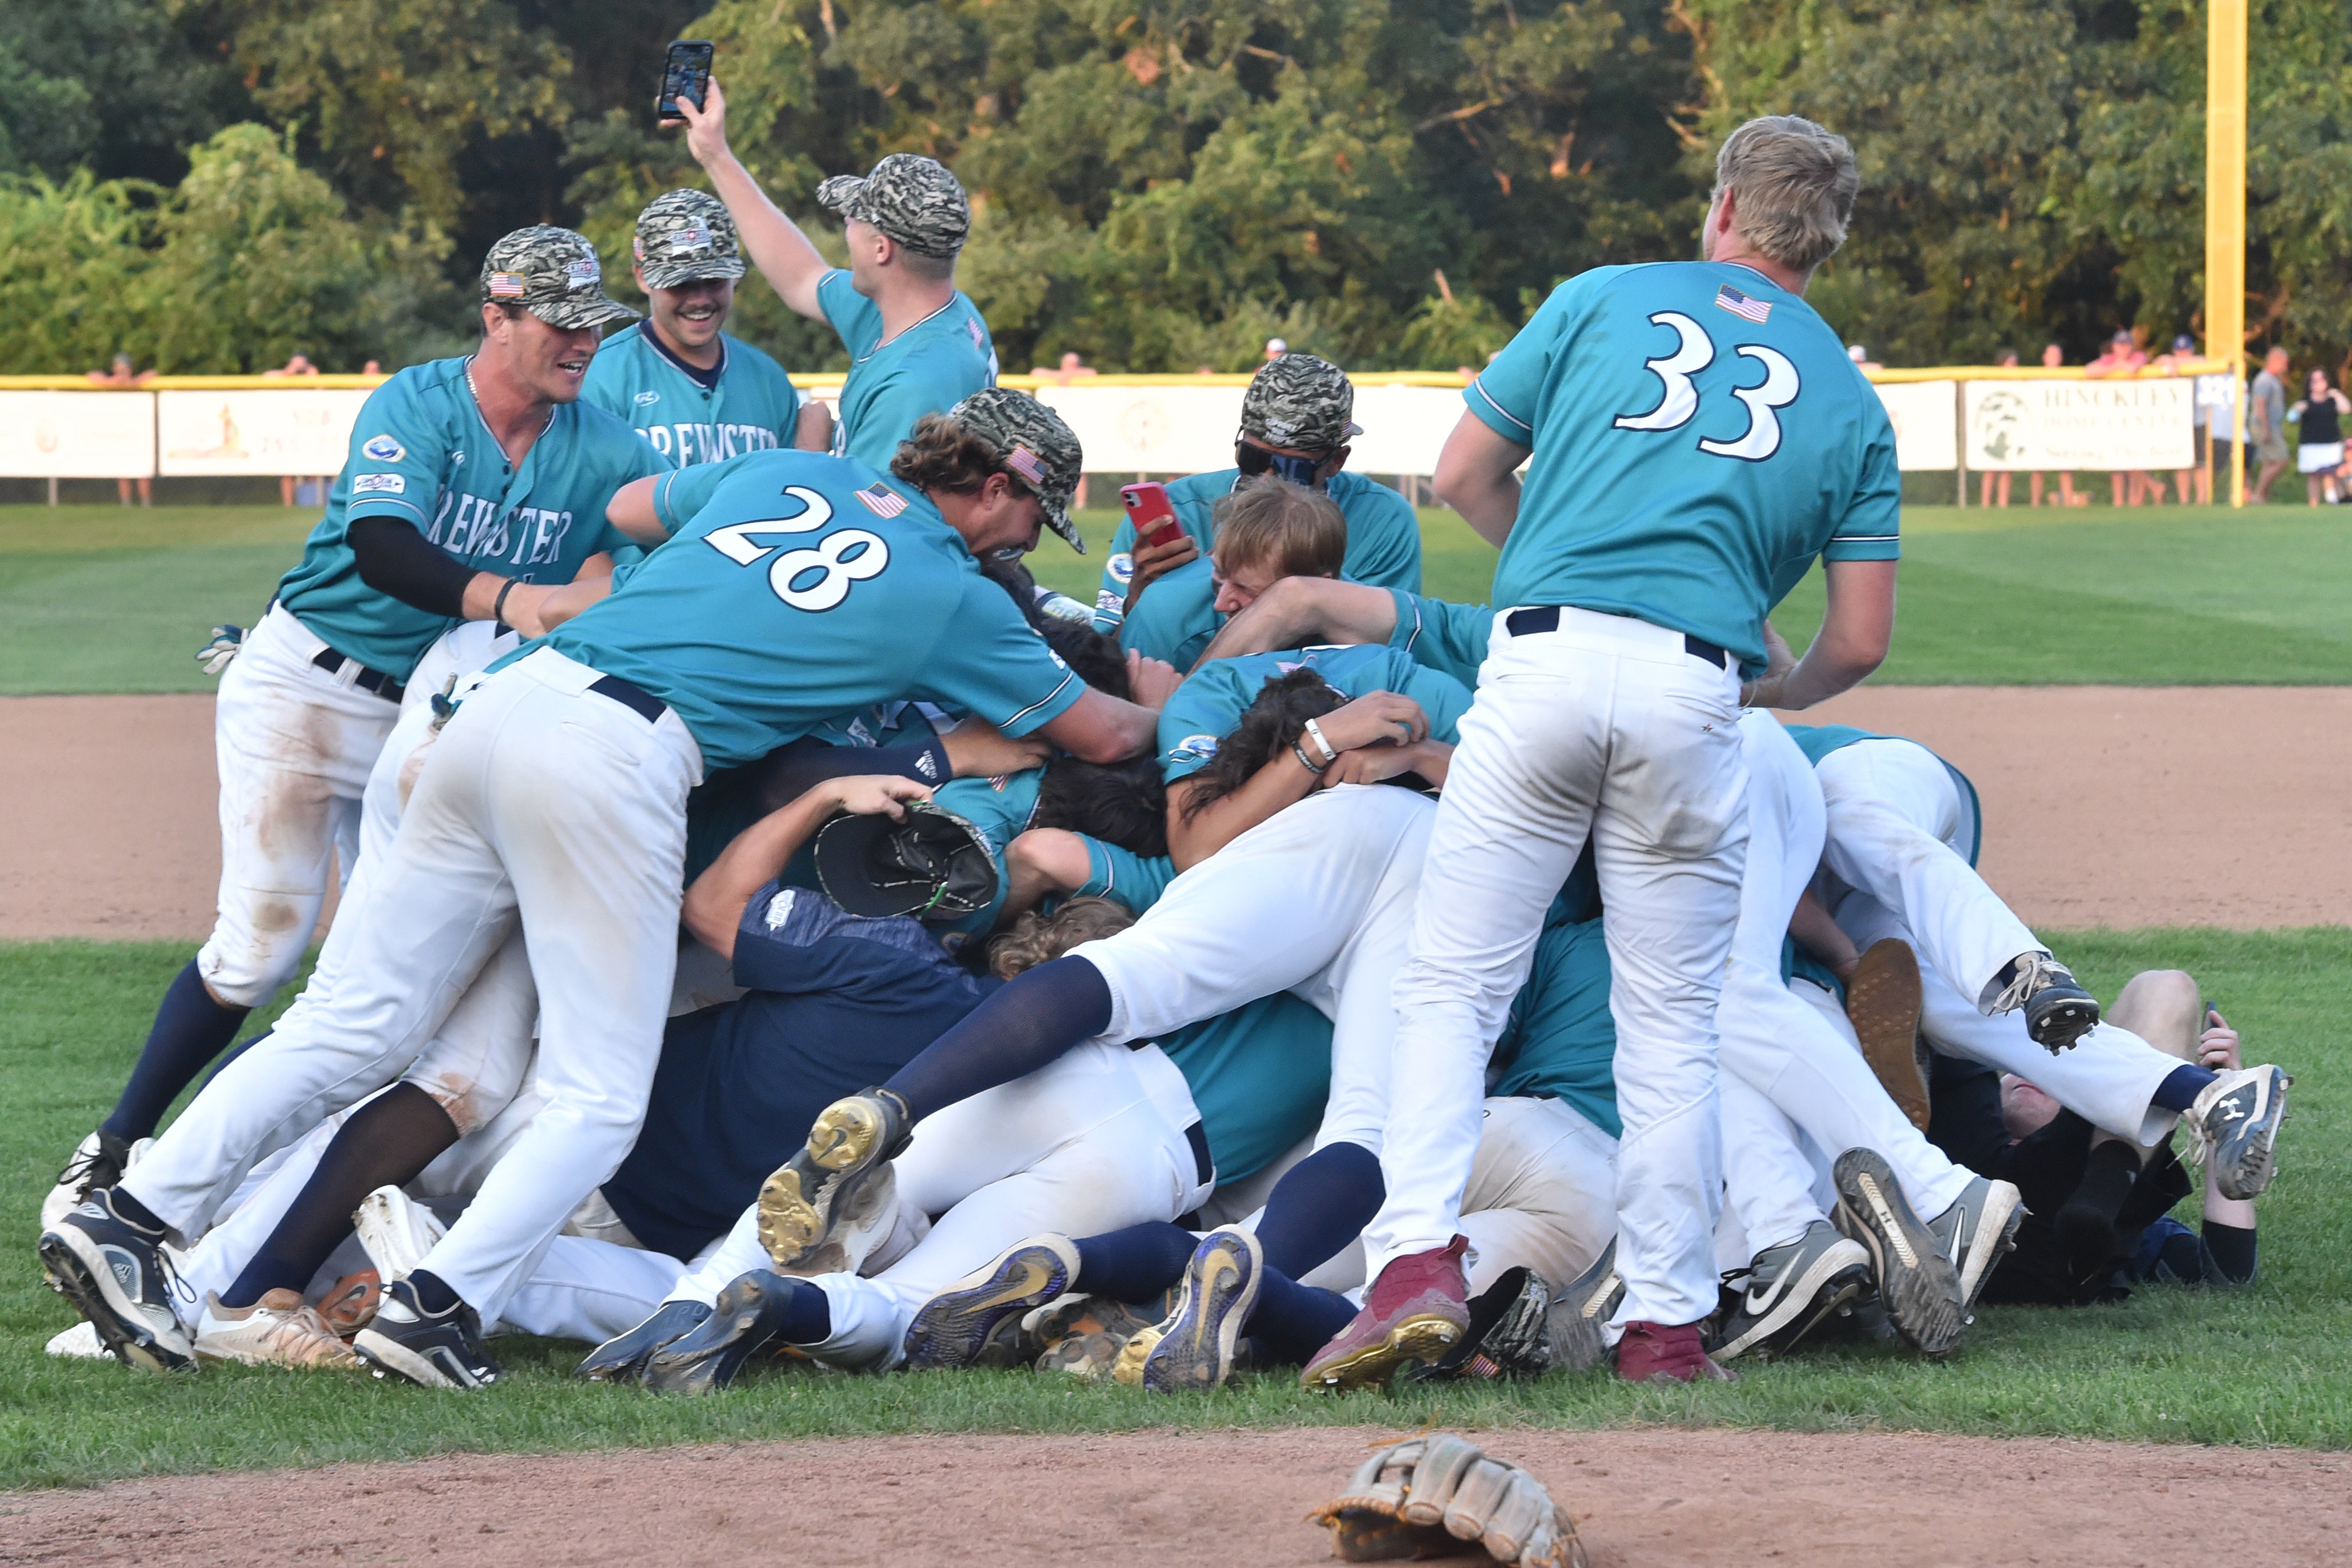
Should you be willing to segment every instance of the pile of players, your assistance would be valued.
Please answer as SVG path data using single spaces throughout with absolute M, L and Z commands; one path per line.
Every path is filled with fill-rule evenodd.
M 2142 1279 L 2245 1280 L 2286 1090 L 2179 973 L 2142 974 L 2103 1011 L 1978 876 L 1979 802 L 1962 774 L 1912 740 L 1779 721 L 1867 676 L 1892 637 L 1900 482 L 1885 415 L 1802 293 L 1843 236 L 1857 183 L 1847 144 L 1801 119 L 1753 121 L 1725 142 L 1698 261 L 1598 269 L 1566 281 L 1473 385 L 1436 472 L 1438 492 L 1502 552 L 1490 608 L 1424 597 L 1412 509 L 1349 468 L 1352 388 L 1311 354 L 1272 360 L 1244 394 L 1234 468 L 1169 487 L 1180 528 L 1117 538 L 1094 609 L 1038 588 L 1020 562 L 1049 528 L 1074 547 L 1079 442 L 1050 407 L 996 386 L 987 327 L 952 278 L 970 209 L 947 170 L 907 154 L 819 188 L 850 255 L 834 268 L 728 153 L 718 85 L 688 135 L 719 195 L 667 193 L 638 222 L 635 268 L 651 318 L 623 329 L 588 241 L 547 226 L 509 235 L 484 261 L 478 351 L 402 372 L 370 396 L 323 520 L 258 624 L 215 638 L 224 866 L 215 932 L 171 987 L 120 1104 L 75 1154 L 43 1212 L 42 1263 L 86 1321 L 52 1345 L 157 1371 L 230 1360 L 482 1387 L 501 1331 L 583 1341 L 583 1376 L 706 1390 L 778 1352 L 856 1370 L 1010 1363 L 1167 1390 L 1215 1387 L 1241 1366 L 1288 1367 L 1323 1389 L 1612 1364 L 1624 1378 L 1690 1380 L 1837 1331 L 1952 1354 L 1979 1300 L 2095 1300 Z M 837 329 L 853 362 L 835 420 L 723 326 L 748 254 L 789 306 Z M 273 1028 L 212 1065 L 298 967 L 337 863 L 348 879 L 314 973 Z M 1829 583 L 1822 631 L 1796 659 L 1765 616 L 1817 559 Z M 2206 1169 L 2201 1232 L 2163 1217 L 2189 1191 L 2174 1134 Z

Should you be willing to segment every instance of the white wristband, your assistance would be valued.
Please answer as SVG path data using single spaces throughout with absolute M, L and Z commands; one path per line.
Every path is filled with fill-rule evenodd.
M 1322 755 L 1326 768 L 1336 761 L 1340 753 L 1324 736 L 1316 720 L 1308 719 L 1304 727 L 1306 736 L 1311 739 Z

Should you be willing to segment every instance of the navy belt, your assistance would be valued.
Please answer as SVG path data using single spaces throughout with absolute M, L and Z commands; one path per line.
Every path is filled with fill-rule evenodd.
M 1514 610 L 1506 618 L 1507 630 L 1514 637 L 1555 631 L 1559 628 L 1561 612 L 1559 606 L 1540 606 Z M 1731 657 L 1723 647 L 1692 635 L 1685 634 L 1684 645 L 1687 653 L 1719 668 L 1727 668 Z
M 1195 1158 L 1197 1177 L 1200 1184 L 1205 1187 L 1213 1185 L 1215 1175 L 1213 1163 L 1202 1122 L 1196 1121 L 1185 1131 L 1185 1138 Z
M 656 723 L 668 707 L 664 701 L 623 678 L 605 674 L 586 689 L 630 709 L 650 723 Z
M 322 647 L 310 662 L 331 675 L 339 675 L 348 666 L 355 668 L 360 671 L 350 683 L 397 705 L 404 696 L 404 684 L 396 677 L 364 666 L 330 647 Z

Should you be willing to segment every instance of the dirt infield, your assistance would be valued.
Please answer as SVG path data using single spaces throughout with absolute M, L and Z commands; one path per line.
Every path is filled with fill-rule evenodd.
M 444 1564 L 732 1564 L 758 1561 L 883 1563 L 1306 1565 L 1328 1561 L 1326 1532 L 1302 1520 L 1387 1433 L 1340 1430 L 826 1441 L 554 1458 L 470 1458 L 275 1474 L 182 1479 L 0 1499 L 0 1563 L 104 1564 L 428 1562 Z M 2345 1456 L 1875 1434 L 1804 1435 L 1651 1430 L 1600 1434 L 1503 1433 L 1481 1440 L 1535 1472 L 1575 1517 L 1597 1568 L 1750 1568 L 1770 1561 L 1824 1568 L 2009 1564 L 2205 1567 L 2222 1556 L 2235 1568 L 2337 1562 L 2352 1513 Z
M 1915 736 L 1969 773 L 1981 793 L 1987 824 L 1984 871 L 2030 923 L 2055 928 L 2200 924 L 2242 928 L 2352 921 L 2352 688 L 1866 688 L 1805 717 Z M 210 698 L 194 696 L 0 698 L 0 805 L 17 830 L 0 838 L 0 937 L 201 938 L 209 926 L 218 865 Z

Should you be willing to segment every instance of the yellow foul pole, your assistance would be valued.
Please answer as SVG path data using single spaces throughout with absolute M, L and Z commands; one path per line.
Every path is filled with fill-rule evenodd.
M 2235 398 L 2229 495 L 2233 508 L 2245 505 L 2245 412 L 2242 376 L 2244 350 L 2248 0 L 2209 0 L 2209 33 L 2205 320 L 2207 355 L 2231 364 L 2242 390 Z

